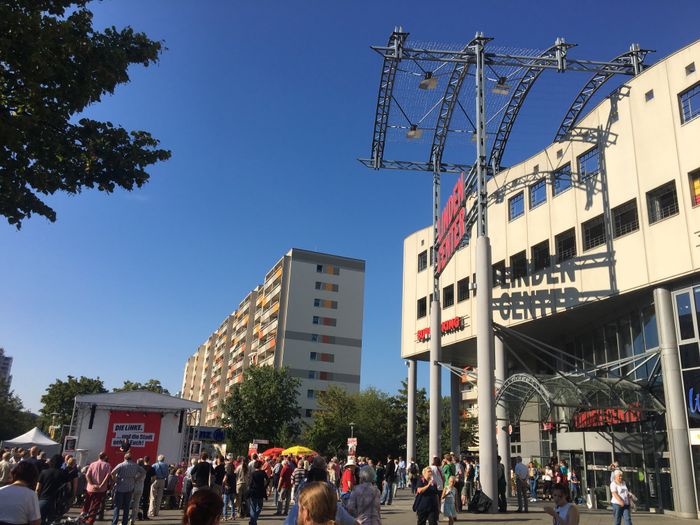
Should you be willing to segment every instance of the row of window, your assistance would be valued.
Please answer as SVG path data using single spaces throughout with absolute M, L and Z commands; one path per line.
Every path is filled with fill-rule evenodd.
M 599 171 L 599 151 L 597 147 L 593 147 L 577 157 L 578 173 L 579 181 L 582 182 L 597 175 Z M 572 186 L 572 180 L 571 164 L 567 163 L 551 173 L 552 197 L 555 197 L 568 189 Z M 529 209 L 533 209 L 547 201 L 546 178 L 544 177 L 528 187 Z M 523 190 L 508 199 L 508 216 L 509 222 L 523 215 L 525 210 L 525 194 Z
M 313 361 L 329 362 L 332 363 L 334 362 L 335 355 L 332 353 L 314 352 L 310 352 L 310 360 Z
M 509 281 L 514 284 L 527 277 L 529 273 L 539 272 L 552 264 L 559 264 L 577 256 L 575 228 L 571 228 L 555 236 L 554 241 L 555 252 L 553 257 L 550 251 L 549 239 L 531 246 L 531 258 L 528 262 L 526 249 L 509 257 L 510 264 L 507 268 L 505 259 L 493 264 L 493 286 L 501 286 Z M 679 210 L 674 180 L 646 193 L 649 224 L 653 224 L 663 219 L 677 214 Z M 617 238 L 640 229 L 636 198 L 616 207 L 611 210 L 612 226 L 612 237 Z M 608 242 L 603 213 L 587 221 L 582 224 L 582 245 L 585 252 Z M 457 303 L 469 299 L 469 276 L 457 282 Z M 454 305 L 455 301 L 454 285 L 450 284 L 442 289 L 442 307 L 446 308 Z M 426 317 L 428 309 L 428 298 L 424 297 L 417 300 L 417 319 Z M 700 169 L 691 174 L 691 187 L 700 190 Z M 700 193 L 693 193 L 693 202 L 700 202 Z
M 334 380 L 334 375 L 332 372 L 322 371 L 308 370 L 308 379 L 314 379 L 331 381 Z
M 326 308 L 333 309 L 337 309 L 338 307 L 338 301 L 316 298 L 314 300 L 314 307 Z
M 323 343 L 328 344 L 335 344 L 336 340 L 335 336 L 315 334 L 310 334 L 310 338 L 311 342 Z
M 339 275 L 340 268 L 338 266 L 326 264 L 318 264 L 316 270 L 319 273 L 324 273 L 334 275 Z
M 338 292 L 339 290 L 339 284 L 317 281 L 315 283 L 315 288 L 316 290 L 320 290 L 332 292 Z
M 313 324 L 317 325 L 332 326 L 336 326 L 337 322 L 337 318 L 327 317 L 317 316 L 313 316 L 313 321 L 312 319 Z

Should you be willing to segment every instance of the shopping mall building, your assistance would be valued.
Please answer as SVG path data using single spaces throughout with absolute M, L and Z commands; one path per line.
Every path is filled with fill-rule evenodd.
M 542 463 L 556 456 L 578 469 L 584 485 L 603 506 L 606 502 L 611 463 L 617 460 L 643 508 L 662 509 L 697 518 L 700 471 L 700 70 L 700 41 L 652 65 L 619 88 L 589 112 L 565 138 L 489 179 L 488 229 L 492 247 L 493 309 L 497 348 L 504 344 L 507 360 L 506 380 L 498 382 L 499 430 L 510 430 L 509 452 Z M 457 368 L 476 366 L 475 242 L 460 248 L 441 274 L 442 362 Z M 410 361 L 428 359 L 432 269 L 432 227 L 425 227 L 404 240 L 402 357 Z M 468 382 L 461 384 L 461 414 L 468 417 L 475 398 Z M 453 375 L 452 388 L 460 388 L 460 377 Z

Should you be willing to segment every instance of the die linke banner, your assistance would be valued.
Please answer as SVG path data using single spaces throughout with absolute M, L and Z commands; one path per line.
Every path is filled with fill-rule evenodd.
M 145 413 L 139 412 L 114 411 L 110 413 L 109 425 L 106 438 L 105 450 L 108 454 L 113 465 L 116 464 L 116 459 L 124 455 L 119 449 L 127 438 L 131 447 L 130 451 L 135 459 L 148 455 L 154 462 L 158 452 L 158 444 L 161 421 L 161 414 L 152 412 Z

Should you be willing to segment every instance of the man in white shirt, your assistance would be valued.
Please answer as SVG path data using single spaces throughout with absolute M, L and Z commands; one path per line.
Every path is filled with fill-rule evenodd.
M 527 495 L 528 489 L 528 468 L 523 464 L 521 456 L 516 456 L 516 464 L 514 468 L 518 506 L 517 512 L 528 512 L 528 499 Z

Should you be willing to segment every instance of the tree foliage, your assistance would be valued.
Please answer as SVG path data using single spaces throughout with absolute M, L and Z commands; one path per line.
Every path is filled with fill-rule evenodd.
M 144 383 L 135 381 L 125 380 L 123 386 L 112 389 L 115 392 L 123 392 L 128 391 L 143 390 L 161 394 L 170 394 L 168 390 L 161 385 L 160 380 L 156 379 L 150 379 Z
M 10 439 L 22 434 L 31 429 L 34 425 L 35 416 L 28 411 L 24 409 L 22 402 L 8 387 L 8 385 L 0 378 L 0 441 Z
M 254 439 L 268 439 L 272 445 L 286 446 L 298 436 L 300 431 L 300 408 L 298 400 L 300 381 L 289 374 L 286 368 L 278 369 L 268 366 L 252 366 L 245 371 L 243 381 L 234 385 L 230 395 L 224 402 L 222 409 L 224 425 L 228 427 L 229 440 L 234 453 L 245 453 L 249 444 Z
M 128 190 L 141 186 L 150 179 L 145 167 L 170 158 L 170 152 L 157 147 L 159 142 L 146 131 L 129 131 L 111 123 L 76 117 L 89 105 L 100 101 L 105 94 L 112 94 L 117 86 L 129 82 L 128 67 L 132 64 L 148 65 L 157 62 L 164 46 L 129 27 L 118 30 L 114 26 L 99 32 L 93 28 L 91 11 L 86 7 L 90 0 L 10 0 L 0 3 L 0 143 L 0 214 L 19 229 L 25 218 L 37 213 L 55 222 L 56 212 L 41 199 L 58 191 L 76 194 L 88 187 L 111 193 L 118 187 Z
M 103 381 L 98 378 L 94 379 L 83 376 L 76 378 L 69 375 L 66 381 L 58 379 L 47 388 L 45 394 L 40 398 L 43 405 L 40 411 L 40 420 L 42 428 L 47 431 L 53 420 L 53 414 L 57 414 L 56 419 L 56 425 L 69 425 L 74 407 L 74 400 L 77 395 L 100 393 L 106 393 L 107 391 L 104 387 Z

